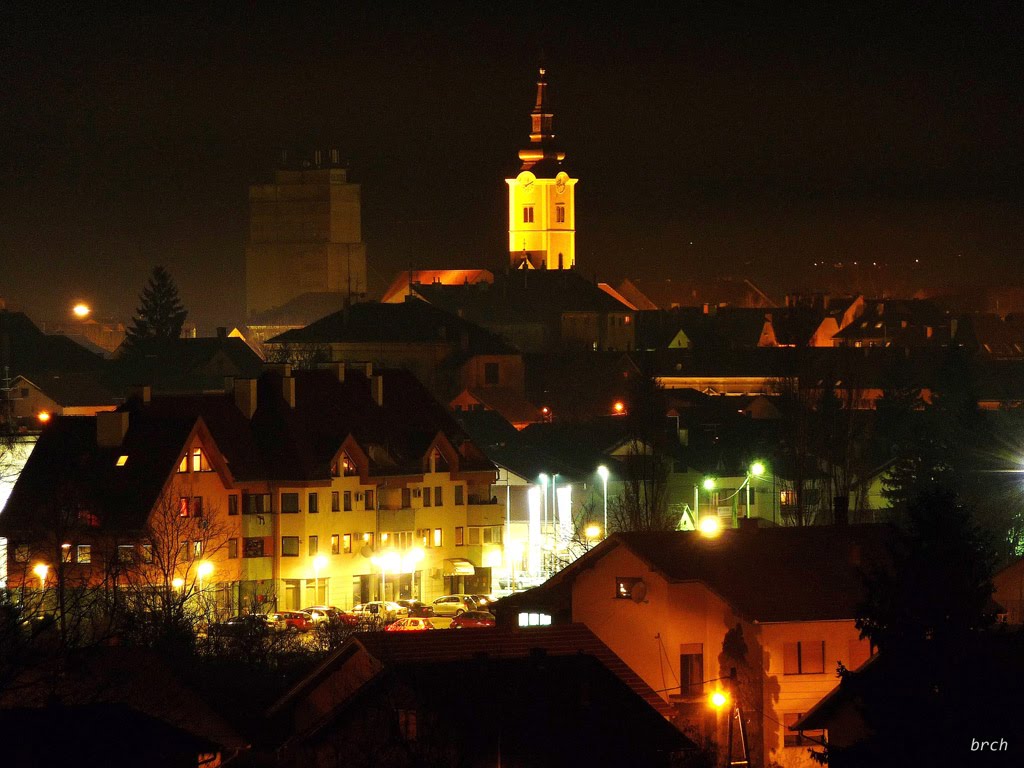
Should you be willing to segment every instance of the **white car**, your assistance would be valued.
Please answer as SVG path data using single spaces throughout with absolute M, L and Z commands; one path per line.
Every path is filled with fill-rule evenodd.
M 478 609 L 475 601 L 470 595 L 449 595 L 437 598 L 433 601 L 432 605 L 435 615 L 440 616 L 459 616 L 468 611 L 472 611 Z
M 373 601 L 357 605 L 352 609 L 351 613 L 362 619 L 380 619 L 386 622 L 390 622 L 400 618 L 404 618 L 408 616 L 408 608 L 391 601 Z

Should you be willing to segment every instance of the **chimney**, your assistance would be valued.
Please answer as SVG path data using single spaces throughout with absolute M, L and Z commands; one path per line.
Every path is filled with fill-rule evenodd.
M 126 411 L 108 411 L 96 413 L 97 444 L 101 447 L 117 447 L 122 444 L 128 429 L 130 414 Z
M 296 390 L 294 377 L 290 376 L 284 376 L 282 379 L 282 395 L 290 409 L 295 409 L 295 402 L 296 398 L 295 394 Z
M 378 374 L 370 378 L 371 395 L 378 406 L 383 407 L 383 376 Z
M 151 403 L 152 389 L 151 385 L 134 385 L 129 388 L 128 393 L 128 398 L 137 397 L 143 404 L 147 404 Z
M 319 370 L 329 371 L 336 376 L 339 382 L 344 383 L 345 379 L 345 364 L 342 362 L 329 362 L 327 363 L 318 363 L 316 367 Z
M 254 379 L 237 379 L 233 381 L 233 388 L 234 402 L 245 418 L 251 420 L 257 407 L 257 381 Z

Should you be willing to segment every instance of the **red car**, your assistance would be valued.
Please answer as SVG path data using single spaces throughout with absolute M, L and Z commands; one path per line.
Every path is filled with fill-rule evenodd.
M 417 617 L 400 619 L 390 624 L 386 627 L 386 631 L 391 632 L 414 631 L 421 631 L 434 630 L 435 628 L 428 618 Z
M 485 611 L 469 611 L 454 618 L 451 622 L 450 629 L 471 628 L 483 628 L 496 626 L 496 620 L 494 615 Z
M 306 632 L 314 627 L 314 622 L 313 618 L 309 613 L 301 611 L 282 611 L 273 615 L 280 622 L 284 622 L 284 627 L 286 631 L 299 632 Z

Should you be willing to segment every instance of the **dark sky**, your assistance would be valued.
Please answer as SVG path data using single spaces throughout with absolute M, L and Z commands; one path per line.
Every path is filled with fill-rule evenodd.
M 89 298 L 101 314 L 129 315 L 152 265 L 169 267 L 195 320 L 205 326 L 242 320 L 248 183 L 270 179 L 280 146 L 338 146 L 363 188 L 364 236 L 374 287 L 408 266 L 501 266 L 505 261 L 505 178 L 527 134 L 537 56 L 544 51 L 555 109 L 555 128 L 578 179 L 578 263 L 583 270 L 614 282 L 623 277 L 749 276 L 770 291 L 825 286 L 840 273 L 812 263 L 879 263 L 879 287 L 909 274 L 918 282 L 991 280 L 1024 283 L 1023 13 L 1017 3 L 856 4 L 856 8 L 681 2 L 675 11 L 582 12 L 560 3 L 336 4 L 194 4 L 131 15 L 59 8 L 54 4 L 4 4 L 0 10 L 0 294 L 40 319 L 59 315 L 73 298 Z

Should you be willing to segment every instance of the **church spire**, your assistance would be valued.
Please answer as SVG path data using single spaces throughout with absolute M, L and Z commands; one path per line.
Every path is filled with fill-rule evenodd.
M 542 160 L 548 159 L 560 164 L 564 159 L 565 153 L 552 149 L 555 136 L 552 130 L 553 114 L 550 110 L 547 91 L 546 71 L 545 67 L 539 67 L 535 104 L 531 113 L 531 123 L 530 146 L 519 151 L 518 155 L 522 163 L 521 170 L 529 170 Z

